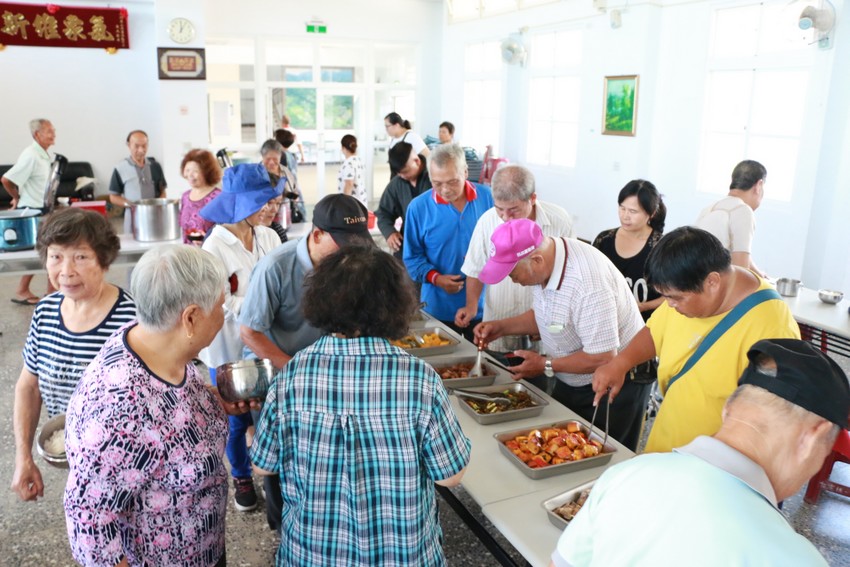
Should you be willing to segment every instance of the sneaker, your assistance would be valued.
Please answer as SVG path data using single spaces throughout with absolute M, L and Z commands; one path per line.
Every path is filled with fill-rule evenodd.
M 248 478 L 244 479 L 234 478 L 233 481 L 235 492 L 234 499 L 235 507 L 238 511 L 245 512 L 254 510 L 257 506 L 257 496 L 252 478 Z

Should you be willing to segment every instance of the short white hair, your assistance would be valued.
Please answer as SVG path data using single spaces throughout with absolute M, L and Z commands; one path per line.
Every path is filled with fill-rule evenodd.
M 50 122 L 49 120 L 41 118 L 30 120 L 29 124 L 30 132 L 33 137 L 45 124 L 49 124 Z
M 196 304 L 206 313 L 211 312 L 222 295 L 227 275 L 220 259 L 201 249 L 183 244 L 159 245 L 145 253 L 133 269 L 130 287 L 136 305 L 138 321 L 144 326 L 155 331 L 167 331 L 177 325 L 182 312 L 190 305 Z

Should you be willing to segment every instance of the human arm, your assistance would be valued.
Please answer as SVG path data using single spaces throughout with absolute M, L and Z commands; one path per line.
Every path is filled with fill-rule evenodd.
M 664 297 L 659 297 L 654 299 L 643 302 L 638 302 L 638 307 L 640 312 L 651 311 L 659 307 L 664 301 Z
M 537 335 L 539 331 L 533 310 L 529 310 L 524 313 L 514 317 L 500 320 L 488 321 L 479 324 L 474 328 L 473 332 L 477 342 L 486 348 L 489 342 L 504 336 L 515 335 Z
M 580 350 L 566 356 L 552 359 L 552 368 L 555 373 L 589 374 L 615 357 L 617 351 L 609 351 L 593 354 Z M 546 357 L 533 351 L 523 350 L 516 350 L 513 355 L 523 358 L 523 363 L 509 368 L 514 374 L 513 379 L 532 378 L 544 373 Z
M 124 184 L 117 169 L 115 169 L 110 180 L 109 191 L 109 202 L 114 205 L 126 208 L 133 208 L 133 203 L 124 197 Z
M 4 188 L 11 198 L 11 203 L 10 205 L 12 209 L 16 208 L 20 197 L 18 187 L 15 183 L 8 179 L 7 177 L 3 176 L 0 180 L 0 182 Z
M 253 471 L 260 476 L 272 476 L 280 472 L 280 459 L 281 441 L 278 433 L 280 425 L 278 410 L 279 403 L 278 392 L 276 385 L 278 380 L 283 379 L 280 374 L 272 382 L 269 392 L 256 423 L 254 439 L 249 450 Z
M 427 421 L 424 426 L 422 449 L 422 458 L 428 475 L 436 484 L 446 487 L 456 486 L 460 483 L 468 465 L 472 445 L 461 428 L 449 401 L 448 395 L 439 377 L 433 369 L 428 368 L 426 381 L 427 387 L 423 393 L 423 399 L 432 401 L 430 411 L 423 412 L 423 416 Z
M 354 191 L 354 179 L 346 179 L 345 181 L 344 179 L 343 193 L 346 195 L 353 195 Z
M 466 305 L 458 310 L 455 317 L 455 324 L 460 327 L 467 327 L 477 314 L 478 310 L 479 301 L 485 285 L 478 279 L 479 278 L 467 276 L 466 281 Z
M 42 399 L 38 387 L 38 377 L 24 367 L 16 384 L 13 414 L 13 424 L 16 450 L 15 457 L 15 468 L 10 488 L 24 501 L 34 501 L 39 497 L 43 497 L 44 487 L 43 480 L 39 469 L 32 458 L 32 448 L 42 403 Z
M 274 367 L 279 369 L 284 367 L 292 357 L 279 348 L 262 332 L 253 329 L 243 324 L 240 327 L 240 336 L 243 342 L 257 357 L 269 359 Z
M 594 405 L 596 405 L 606 392 L 610 391 L 609 395 L 612 402 L 623 386 L 626 373 L 636 365 L 656 357 L 656 349 L 649 327 L 643 327 L 627 346 L 608 362 L 598 367 L 593 374 L 592 384 L 595 394 Z
M 395 228 L 395 223 L 397 219 L 403 215 L 402 208 L 397 195 L 397 187 L 392 180 L 387 186 L 382 194 L 378 207 L 375 212 L 378 228 L 392 249 L 396 251 L 400 248 L 402 236 Z M 391 239 L 397 241 L 399 248 L 393 248 L 394 244 L 389 243 Z
M 221 395 L 216 386 L 209 385 L 205 386 L 220 404 L 227 415 L 241 415 L 253 410 L 258 410 L 261 408 L 262 402 L 256 398 L 246 401 L 241 400 L 236 402 L 229 402 L 224 400 Z

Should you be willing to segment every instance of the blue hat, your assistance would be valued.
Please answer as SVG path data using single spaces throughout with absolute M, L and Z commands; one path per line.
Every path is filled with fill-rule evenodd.
M 277 185 L 273 186 L 268 172 L 260 162 L 252 164 L 239 164 L 226 169 L 224 173 L 222 192 L 200 210 L 200 216 L 212 222 L 230 224 L 239 222 L 259 211 L 270 200 L 282 194 L 285 181 L 285 177 L 280 178 Z

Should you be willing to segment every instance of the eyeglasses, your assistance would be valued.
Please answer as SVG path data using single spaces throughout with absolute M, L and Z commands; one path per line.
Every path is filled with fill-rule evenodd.
M 448 187 L 450 189 L 459 189 L 464 182 L 464 179 L 454 179 L 447 181 L 443 182 L 437 181 L 432 181 L 432 187 L 439 191 L 444 187 Z

